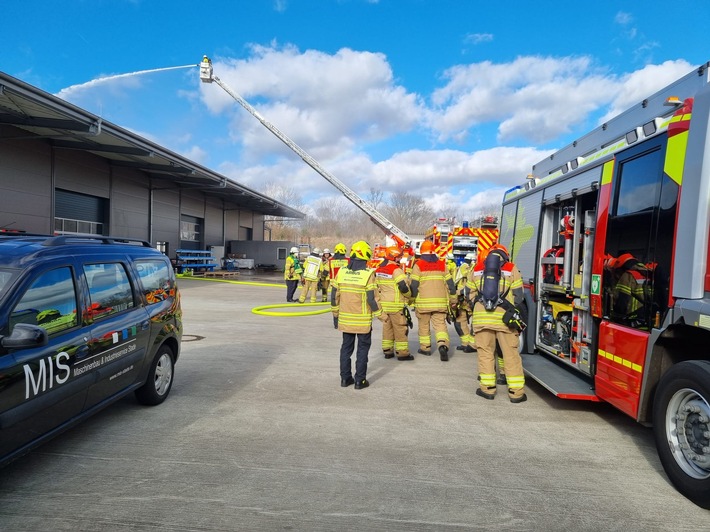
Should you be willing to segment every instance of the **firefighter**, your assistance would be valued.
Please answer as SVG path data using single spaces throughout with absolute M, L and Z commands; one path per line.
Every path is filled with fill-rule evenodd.
M 302 277 L 302 268 L 298 258 L 298 247 L 293 246 L 290 250 L 290 252 L 285 261 L 284 277 L 287 287 L 287 302 L 294 303 L 299 300 L 294 299 L 295 292 Z
M 449 273 L 453 280 L 456 276 L 457 266 L 453 253 L 449 252 L 446 256 L 446 266 Z
M 317 289 L 323 265 L 321 257 L 321 252 L 319 248 L 314 248 L 304 262 L 303 269 L 304 269 L 303 278 L 305 282 L 304 287 L 298 301 L 304 304 L 310 293 L 310 302 L 315 304 L 317 295 Z
M 338 274 L 331 290 L 331 305 L 334 327 L 342 332 L 342 342 L 340 352 L 340 365 L 341 387 L 346 387 L 354 384 L 355 389 L 362 389 L 368 387 L 369 383 L 366 378 L 368 361 L 368 355 L 371 344 L 373 316 L 383 320 L 375 278 L 375 272 L 367 268 L 367 263 L 372 257 L 372 250 L 367 242 L 359 241 L 352 245 L 349 264 L 339 269 Z M 351 358 L 357 341 L 355 372 L 353 379 Z
M 334 248 L 334 254 L 328 263 L 329 277 L 331 285 L 334 281 L 340 268 L 348 265 L 347 251 L 345 245 L 339 242 Z
M 466 353 L 476 352 L 474 339 L 469 322 L 472 314 L 472 308 L 465 296 L 466 285 L 471 266 L 475 259 L 474 253 L 468 253 L 457 270 L 454 280 L 457 288 L 457 294 L 458 300 L 455 315 L 455 321 L 454 326 L 461 340 L 461 345 L 457 346 L 455 350 L 460 350 Z
M 478 353 L 479 385 L 475 393 L 486 399 L 494 399 L 496 392 L 495 354 L 497 342 L 502 352 L 505 368 L 509 399 L 513 403 L 520 403 L 528 400 L 524 390 L 524 377 L 521 357 L 518 351 L 519 334 L 526 327 L 519 313 L 523 302 L 523 285 L 521 275 L 518 269 L 509 259 L 507 248 L 499 243 L 490 248 L 485 260 L 479 262 L 470 275 L 467 284 L 468 297 L 473 305 L 472 323 L 476 339 Z
M 322 295 L 322 302 L 327 302 L 327 298 L 330 281 L 330 272 L 329 263 L 332 256 L 330 250 L 327 248 L 325 248 L 321 257 L 322 261 L 321 273 L 320 274 L 319 287 L 321 291 Z
M 385 257 L 376 270 L 375 277 L 383 310 L 382 350 L 386 359 L 392 358 L 396 355 L 398 360 L 405 361 L 414 359 L 409 350 L 407 334 L 408 330 L 408 322 L 405 312 L 406 302 L 410 295 L 410 289 L 405 275 L 399 264 L 398 259 L 401 255 L 401 250 L 397 247 L 388 247 L 385 252 Z
M 650 300 L 648 286 L 649 271 L 646 266 L 629 253 L 625 253 L 611 262 L 611 267 L 615 269 L 619 277 L 613 288 L 613 296 L 612 318 L 616 321 L 637 328 L 648 328 L 648 322 L 646 315 Z
M 431 343 L 430 327 L 433 328 L 441 361 L 449 361 L 449 336 L 446 321 L 450 306 L 454 306 L 457 300 L 455 284 L 447 270 L 446 263 L 436 253 L 433 243 L 428 240 L 423 242 L 420 249 L 421 257 L 413 266 L 410 285 L 411 295 L 414 299 L 418 320 L 419 348 L 418 353 L 425 355 L 431 355 Z

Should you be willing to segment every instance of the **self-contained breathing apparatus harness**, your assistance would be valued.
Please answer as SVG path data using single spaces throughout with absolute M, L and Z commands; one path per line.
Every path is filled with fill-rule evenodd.
M 491 253 L 485 258 L 483 275 L 479 283 L 478 294 L 474 302 L 480 302 L 488 312 L 493 312 L 497 307 L 501 307 L 505 311 L 502 317 L 503 323 L 512 329 L 522 332 L 526 327 L 526 323 L 524 322 L 518 309 L 506 299 L 511 287 L 509 284 L 504 293 L 499 292 L 501 273 L 501 256 L 497 253 Z

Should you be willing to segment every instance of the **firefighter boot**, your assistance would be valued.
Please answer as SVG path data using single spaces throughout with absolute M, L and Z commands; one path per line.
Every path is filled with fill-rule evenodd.
M 488 400 L 492 400 L 495 398 L 496 388 L 494 387 L 486 387 L 486 391 L 484 391 L 481 387 L 477 388 L 475 393 L 479 396 L 484 398 Z
M 442 345 L 438 347 L 439 354 L 440 352 L 440 357 L 441 361 L 449 361 L 448 348 L 446 345 Z

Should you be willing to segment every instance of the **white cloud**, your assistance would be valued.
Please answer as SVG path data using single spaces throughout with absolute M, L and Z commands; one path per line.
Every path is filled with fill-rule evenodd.
M 495 64 L 489 61 L 452 67 L 445 74 L 447 85 L 433 92 L 432 101 L 436 108 L 429 116 L 431 127 L 438 132 L 441 141 L 454 137 L 463 138 L 472 128 L 487 123 L 498 123 L 498 142 L 505 142 L 517 139 L 539 143 L 545 143 L 571 131 L 573 127 L 584 121 L 590 113 L 609 100 L 616 87 L 613 79 L 594 66 L 590 57 L 547 58 L 543 57 L 520 57 L 509 63 Z
M 332 55 L 311 50 L 302 53 L 292 46 L 279 48 L 273 45 L 268 47 L 254 46 L 251 57 L 246 60 L 225 59 L 213 62 L 215 75 L 257 109 L 258 113 L 277 127 L 305 150 L 313 152 L 313 157 L 331 157 L 364 142 L 374 142 L 411 129 L 416 126 L 422 113 L 422 106 L 417 96 L 395 84 L 391 69 L 385 57 L 381 54 L 343 49 Z M 233 113 L 230 134 L 234 142 L 241 143 L 252 157 L 261 158 L 274 151 L 279 141 L 266 141 L 272 135 L 243 110 L 234 111 L 235 102 L 226 92 L 207 86 L 202 88 L 203 101 L 213 113 Z
M 474 45 L 486 42 L 490 42 L 494 40 L 494 35 L 489 33 L 477 33 L 473 34 L 468 34 L 464 39 L 464 43 L 468 44 L 472 44 Z
M 618 88 L 615 92 L 615 96 L 611 102 L 609 110 L 600 120 L 600 124 L 619 114 L 632 106 L 640 103 L 647 97 L 668 85 L 677 79 L 689 73 L 695 67 L 684 60 L 667 61 L 659 65 L 647 65 L 641 69 L 624 76 L 618 81 Z
M 181 150 L 180 154 L 189 159 L 193 161 L 203 165 L 207 162 L 208 156 L 207 151 L 198 146 L 192 146 L 185 150 Z

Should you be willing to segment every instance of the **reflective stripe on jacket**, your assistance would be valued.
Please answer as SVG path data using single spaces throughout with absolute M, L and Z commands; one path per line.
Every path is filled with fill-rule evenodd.
M 416 294 L 415 305 L 418 312 L 423 312 L 427 313 L 436 312 L 446 312 L 448 309 L 450 298 L 455 292 L 455 288 L 451 277 L 443 260 L 440 259 L 434 262 L 429 262 L 425 260 L 418 260 L 413 267 L 411 275 L 411 283 L 416 285 Z
M 338 317 L 338 329 L 343 332 L 354 333 L 368 333 L 371 329 L 373 316 L 379 316 L 383 310 L 378 306 L 378 310 L 373 312 L 368 303 L 367 292 L 373 292 L 376 300 L 379 304 L 379 298 L 375 281 L 374 271 L 368 269 L 358 270 L 352 270 L 348 268 L 341 268 L 335 281 L 335 303 L 331 308 L 334 316 Z
M 475 331 L 484 329 L 510 332 L 510 328 L 501 321 L 505 311 L 500 305 L 490 311 L 486 311 L 484 306 L 481 302 L 476 300 L 482 287 L 484 270 L 484 264 L 477 265 L 470 273 L 466 287 L 469 291 L 469 299 L 474 302 L 472 318 L 472 325 Z M 505 299 L 518 308 L 523 304 L 523 286 L 521 274 L 516 266 L 511 262 L 507 262 L 501 268 L 501 274 L 499 282 L 499 295 L 505 294 Z
M 375 273 L 375 280 L 379 291 L 381 304 L 384 312 L 392 313 L 399 312 L 404 308 L 409 291 L 404 295 L 399 288 L 399 283 L 403 281 L 406 283 L 407 279 L 401 268 L 394 262 L 387 261 L 385 265 L 378 268 Z

